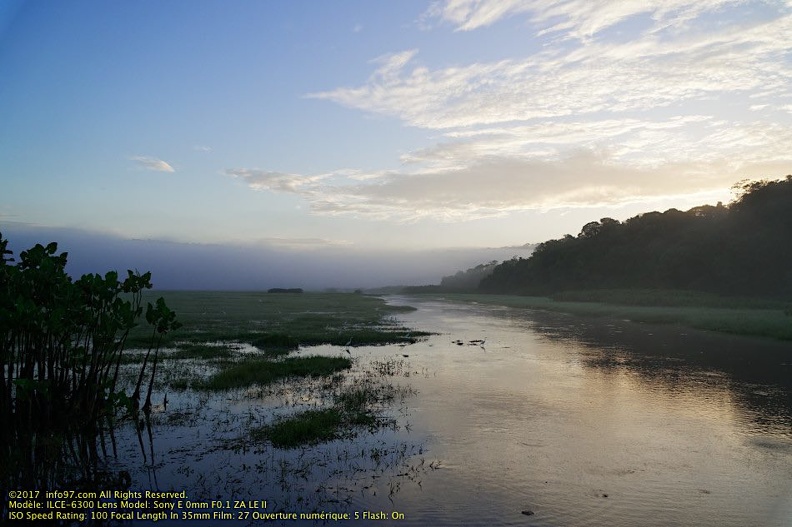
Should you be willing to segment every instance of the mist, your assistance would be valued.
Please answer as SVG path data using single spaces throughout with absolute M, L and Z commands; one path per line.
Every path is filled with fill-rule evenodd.
M 264 244 L 252 245 L 183 243 L 159 240 L 137 240 L 79 229 L 43 227 L 20 223 L 7 222 L 0 229 L 16 259 L 21 251 L 28 249 L 37 243 L 58 242 L 58 252 L 68 252 L 67 272 L 75 278 L 87 273 L 104 273 L 113 269 L 122 273 L 129 269 L 145 272 L 151 271 L 154 288 L 160 290 L 262 290 L 274 287 L 299 287 L 307 290 L 372 288 L 394 285 L 415 285 L 438 284 L 442 277 L 493 260 L 501 261 L 516 256 L 527 257 L 532 249 L 525 247 L 473 248 L 398 251 L 356 247 L 334 247 L 303 249 L 285 248 Z

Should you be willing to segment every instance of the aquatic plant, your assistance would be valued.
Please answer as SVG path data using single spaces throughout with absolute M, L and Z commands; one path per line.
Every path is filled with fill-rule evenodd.
M 404 367 L 403 360 L 392 359 L 381 361 L 372 361 L 366 369 L 348 378 L 336 374 L 319 388 L 326 394 L 330 393 L 332 402 L 329 407 L 300 411 L 279 417 L 273 423 L 251 429 L 250 436 L 254 441 L 267 440 L 274 446 L 280 448 L 294 448 L 342 438 L 354 437 L 361 430 L 374 431 L 381 428 L 396 426 L 396 420 L 384 416 L 384 410 L 397 399 L 402 400 L 415 393 L 411 388 L 394 385 L 384 380 L 387 376 L 393 376 Z M 305 397 L 309 401 L 318 401 L 325 398 L 314 397 Z
M 264 292 L 226 292 L 178 291 L 168 293 L 168 305 L 177 311 L 184 326 L 177 339 L 166 335 L 162 342 L 163 346 L 174 348 L 181 347 L 185 342 L 202 343 L 221 341 L 247 343 L 260 348 L 270 355 L 276 355 L 305 346 L 328 344 L 343 345 L 352 337 L 356 347 L 369 344 L 381 345 L 415 340 L 425 337 L 427 333 L 413 331 L 411 337 L 404 338 L 409 331 L 388 315 L 415 309 L 410 307 L 388 305 L 382 298 L 366 295 L 343 293 L 268 294 Z M 149 334 L 137 328 L 130 332 L 128 345 L 143 347 L 148 345 Z M 152 293 L 144 291 L 144 300 Z
M 266 384 L 282 378 L 328 375 L 337 371 L 350 368 L 352 363 L 350 359 L 342 357 L 328 357 L 315 355 L 304 357 L 290 357 L 280 361 L 276 361 L 264 359 L 252 359 L 243 361 L 223 369 L 205 381 L 196 383 L 195 388 L 206 390 L 223 390 L 246 387 L 256 384 Z

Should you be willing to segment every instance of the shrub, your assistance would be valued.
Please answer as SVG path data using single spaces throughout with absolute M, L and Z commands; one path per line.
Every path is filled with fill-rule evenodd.
M 151 287 L 150 273 L 141 274 L 130 271 L 122 281 L 114 270 L 103 275 L 87 274 L 75 281 L 66 273 L 67 253 L 56 254 L 58 244 L 38 245 L 21 253 L 17 264 L 0 233 L 0 361 L 3 373 L 3 384 L 0 397 L 0 470 L 4 497 L 8 488 L 45 488 L 49 485 L 90 479 L 90 467 L 95 464 L 98 438 L 124 410 L 133 415 L 137 413 L 143 379 L 149 374 L 149 385 L 143 409 L 149 411 L 151 404 L 151 390 L 156 371 L 159 343 L 163 335 L 180 326 L 162 298 L 145 309 L 145 319 L 152 327 L 149 349 L 138 373 L 134 391 L 130 396 L 119 388 L 119 374 L 126 338 L 143 314 L 142 291 Z

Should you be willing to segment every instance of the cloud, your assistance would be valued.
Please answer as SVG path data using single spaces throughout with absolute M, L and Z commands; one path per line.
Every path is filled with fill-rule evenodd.
M 679 171 L 672 165 L 656 169 L 641 169 L 610 164 L 606 156 L 584 150 L 562 160 L 553 162 L 522 159 L 496 159 L 474 163 L 464 168 L 411 175 L 392 173 L 375 185 L 360 185 L 325 194 L 323 200 L 311 203 L 315 211 L 328 214 L 351 214 L 365 217 L 388 218 L 410 221 L 426 218 L 448 221 L 460 221 L 499 216 L 516 211 L 575 207 L 616 206 L 653 196 L 658 197 L 674 194 L 693 193 L 719 186 L 729 185 L 735 181 L 719 173 L 714 183 L 707 168 L 697 177 L 692 179 L 690 170 Z
M 129 158 L 136 163 L 140 166 L 148 170 L 173 173 L 175 170 L 171 165 L 164 161 L 159 159 L 145 156 L 136 156 Z
M 455 26 L 457 30 L 470 30 L 488 26 L 503 18 L 531 11 L 535 6 L 533 1 L 517 0 L 447 0 L 443 2 L 434 2 L 421 18 L 423 20 L 438 18 Z
M 673 164 L 679 169 L 704 163 L 727 164 L 736 169 L 753 164 L 772 161 L 790 161 L 792 157 L 785 145 L 792 141 L 792 126 L 759 120 L 743 121 L 718 119 L 712 116 L 691 114 L 652 120 L 630 118 L 581 121 L 560 121 L 456 131 L 446 134 L 447 140 L 401 156 L 402 163 L 439 169 L 461 167 L 487 159 L 528 159 L 548 161 L 558 160 L 577 149 L 607 152 L 609 164 L 637 168 L 650 168 Z
M 342 171 L 317 177 L 289 175 L 290 184 L 268 184 L 261 188 L 259 177 L 249 177 L 246 182 L 253 188 L 292 194 L 305 200 L 314 214 L 406 222 L 430 219 L 445 222 L 460 222 L 502 216 L 511 212 L 591 207 L 616 207 L 628 204 L 717 191 L 727 189 L 738 180 L 779 175 L 790 172 L 791 158 L 756 155 L 739 161 L 731 158 L 727 151 L 730 144 L 751 142 L 746 138 L 758 132 L 749 126 L 728 134 L 719 133 L 702 141 L 724 142 L 724 154 L 699 157 L 682 155 L 651 164 L 617 162 L 618 156 L 606 150 L 582 149 L 542 159 L 514 156 L 483 156 L 451 162 L 448 166 L 376 173 L 369 178 L 351 177 Z M 775 138 L 780 146 L 792 140 L 792 132 Z M 262 172 L 237 169 L 238 172 L 264 176 Z M 645 140 L 649 142 L 661 136 L 648 135 Z
M 248 186 L 256 190 L 268 190 L 292 193 L 308 193 L 320 181 L 327 176 L 307 176 L 254 169 L 238 168 L 240 169 L 228 169 L 224 172 L 229 176 L 240 179 L 245 182 Z
M 742 0 L 664 0 L 655 2 L 598 0 L 446 0 L 434 3 L 423 15 L 422 19 L 438 18 L 453 25 L 458 31 L 469 31 L 489 26 L 503 19 L 518 15 L 527 15 L 530 22 L 540 28 L 540 33 L 563 32 L 576 38 L 588 38 L 628 19 L 640 15 L 650 15 L 660 27 L 677 26 L 706 12 L 716 11 L 726 6 L 737 6 L 746 3 Z
M 414 48 L 374 58 L 372 72 L 364 83 L 307 95 L 373 114 L 389 116 L 415 128 L 436 131 L 434 143 L 402 155 L 400 168 L 350 178 L 340 174 L 294 189 L 319 214 L 341 214 L 407 221 L 426 217 L 454 221 L 500 215 L 519 210 L 616 205 L 671 195 L 692 194 L 726 188 L 739 179 L 787 174 L 792 166 L 791 72 L 787 41 L 792 29 L 792 5 L 757 1 L 707 0 L 671 0 L 653 3 L 600 0 L 450 0 L 434 3 L 420 20 L 439 19 L 461 31 L 480 29 L 512 16 L 526 16 L 541 45 L 532 54 L 493 61 L 431 67 Z
M 726 27 L 703 33 L 691 31 L 670 41 L 649 33 L 628 42 L 596 43 L 572 47 L 551 47 L 528 57 L 442 68 L 432 70 L 417 62 L 416 49 L 377 58 L 379 66 L 362 86 L 341 88 L 307 95 L 313 98 L 329 100 L 348 107 L 398 118 L 415 127 L 441 130 L 455 128 L 603 113 L 644 112 L 703 101 L 749 94 L 769 98 L 789 93 L 792 74 L 782 57 L 787 53 L 786 37 L 792 30 L 792 16 L 784 16 L 771 21 Z

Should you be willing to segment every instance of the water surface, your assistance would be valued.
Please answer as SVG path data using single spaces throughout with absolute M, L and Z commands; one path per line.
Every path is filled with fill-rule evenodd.
M 402 318 L 409 326 L 440 333 L 427 341 L 407 347 L 413 366 L 431 371 L 433 375 L 412 380 L 418 391 L 412 414 L 415 429 L 427 434 L 429 451 L 442 462 L 442 469 L 426 474 L 419 489 L 406 488 L 396 498 L 414 524 L 461 525 L 667 526 L 672 525 L 792 525 L 792 349 L 789 344 L 705 333 L 672 326 L 655 326 L 481 305 L 460 305 L 410 298 L 403 301 L 420 309 Z
M 418 298 L 393 297 L 391 302 L 416 306 L 418 311 L 398 316 L 405 325 L 436 334 L 413 345 L 351 348 L 358 366 L 387 360 L 395 383 L 417 389 L 417 394 L 395 403 L 389 411 L 397 426 L 313 447 L 283 451 L 267 445 L 247 445 L 231 450 L 223 440 L 238 438 L 247 428 L 271 421 L 273 415 L 323 404 L 320 379 L 298 389 L 288 383 L 264 393 L 250 390 L 218 395 L 172 394 L 169 409 L 159 414 L 152 439 L 138 441 L 129 430 L 119 436 L 124 464 L 131 466 L 136 489 L 186 489 L 194 499 L 269 499 L 269 510 L 308 511 L 397 511 L 405 516 L 401 521 L 357 521 L 355 525 L 592 526 L 789 526 L 792 520 L 792 346 L 785 343 L 712 334 L 671 326 L 655 326 L 475 304 L 456 304 Z M 337 347 L 325 346 L 299 353 L 346 353 Z M 147 459 L 141 459 L 140 443 L 146 445 Z

